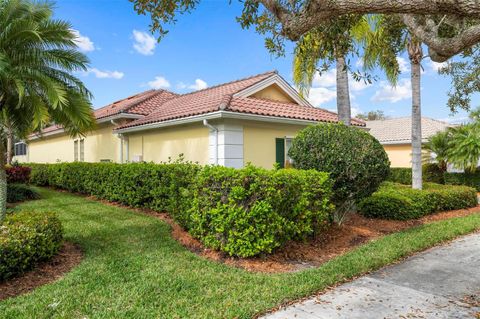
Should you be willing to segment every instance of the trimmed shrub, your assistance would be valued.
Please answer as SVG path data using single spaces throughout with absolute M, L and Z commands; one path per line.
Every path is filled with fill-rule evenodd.
M 25 184 L 29 183 L 30 180 L 31 168 L 27 166 L 21 166 L 17 165 L 13 166 L 8 165 L 5 169 L 6 169 L 7 179 L 7 183 L 18 183 Z
M 476 190 L 480 192 L 480 171 L 476 170 L 478 171 L 471 173 L 472 172 L 458 173 L 445 173 L 444 176 L 445 180 L 445 184 L 456 185 L 463 185 L 475 188 Z
M 40 197 L 38 193 L 30 187 L 24 184 L 7 184 L 7 202 L 10 203 L 15 203 L 23 201 L 28 200 L 38 199 Z
M 384 182 L 380 189 L 369 197 L 361 201 L 359 205 L 359 210 L 365 217 L 405 220 L 419 218 L 435 212 L 473 207 L 477 205 L 477 196 L 475 190 L 469 187 L 444 185 L 432 183 L 424 183 L 424 190 L 411 189 L 410 186 L 389 182 Z
M 249 166 L 240 170 L 223 167 L 206 167 L 198 174 L 195 186 L 195 193 L 191 215 L 191 222 L 188 227 L 193 235 L 202 239 L 206 246 L 224 251 L 231 255 L 246 257 L 254 256 L 260 253 L 269 253 L 289 240 L 299 240 L 303 239 L 328 225 L 329 216 L 332 206 L 329 202 L 331 183 L 328 178 L 328 174 L 315 171 L 302 171 L 293 169 L 283 170 L 266 170 Z
M 391 167 L 390 170 L 387 180 L 391 182 L 398 183 L 406 185 L 411 185 L 412 179 L 412 169 L 410 168 L 396 167 Z
M 369 133 L 360 129 L 339 124 L 321 124 L 304 128 L 294 139 L 289 155 L 294 161 L 295 167 L 302 169 L 314 169 L 329 173 L 334 182 L 332 199 L 338 210 L 349 210 L 351 205 L 372 194 L 386 178 L 389 172 L 389 162 L 387 154 L 381 144 Z
M 302 239 L 318 230 L 328 222 L 332 206 L 329 202 L 332 186 L 327 174 L 315 171 L 283 170 L 266 170 L 250 166 L 244 169 L 236 169 L 221 167 L 203 166 L 187 163 L 157 164 L 149 163 L 116 164 L 111 163 L 62 163 L 58 164 L 32 164 L 32 183 L 44 186 L 51 186 L 85 194 L 135 207 L 144 207 L 160 211 L 168 211 L 174 220 L 209 247 L 219 249 L 231 255 L 246 257 L 269 252 L 291 239 Z
M 437 164 L 429 163 L 422 166 L 422 178 L 424 182 L 429 182 L 441 184 L 445 184 L 444 174 Z M 404 168 L 394 167 L 390 169 L 390 173 L 387 180 L 393 182 L 407 185 L 411 185 L 412 179 L 412 172 L 411 168 Z
M 445 184 L 444 173 L 444 172 L 437 164 L 433 163 L 427 163 L 422 166 L 422 177 L 423 181 L 428 182 L 439 184 Z
M 8 216 L 0 227 L 0 281 L 20 274 L 27 270 L 31 269 L 35 264 L 41 261 L 47 260 L 55 255 L 58 251 L 61 245 L 63 236 L 61 223 L 57 217 L 52 213 L 19 212 Z

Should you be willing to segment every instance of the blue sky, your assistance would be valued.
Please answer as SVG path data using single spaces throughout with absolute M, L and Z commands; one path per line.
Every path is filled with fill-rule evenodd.
M 55 17 L 70 21 L 79 34 L 79 45 L 91 60 L 89 72 L 78 75 L 94 94 L 93 105 L 97 108 L 133 94 L 152 88 L 163 88 L 181 93 L 276 69 L 287 81 L 291 81 L 292 63 L 291 44 L 285 58 L 274 58 L 264 47 L 263 37 L 256 34 L 254 30 L 243 30 L 235 20 L 242 8 L 238 1 L 203 1 L 196 11 L 189 15 L 181 16 L 164 39 L 158 44 L 148 31 L 149 18 L 135 14 L 132 4 L 126 0 L 59 0 L 56 4 Z M 360 112 L 381 109 L 390 117 L 410 116 L 410 95 L 408 61 L 406 55 L 400 58 L 404 71 L 396 88 L 390 87 L 381 74 L 377 74 L 378 80 L 372 85 L 351 81 L 353 112 Z M 448 78 L 438 75 L 432 62 L 426 58 L 423 63 L 422 91 L 423 115 L 439 119 L 454 121 L 462 120 L 466 116 L 466 112 L 459 112 L 452 118 L 446 104 L 450 82 Z M 332 110 L 336 108 L 334 79 L 336 74 L 332 70 L 316 79 L 309 98 L 313 105 Z M 477 96 L 472 102 L 472 107 L 480 106 Z

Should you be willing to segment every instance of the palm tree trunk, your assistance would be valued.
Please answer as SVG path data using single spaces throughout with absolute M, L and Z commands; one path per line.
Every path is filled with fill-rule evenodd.
M 12 163 L 13 155 L 13 133 L 11 128 L 9 127 L 7 127 L 7 141 L 6 160 L 6 164 L 10 164 Z
M 6 215 L 7 191 L 7 180 L 5 168 L 5 153 L 4 146 L 3 142 L 0 142 L 0 224 L 2 224 L 5 219 Z
M 420 90 L 421 84 L 421 67 L 420 63 L 423 56 L 422 48 L 420 43 L 411 40 L 408 46 L 409 57 L 411 62 L 411 74 L 412 96 L 412 189 L 422 189 L 422 163 L 421 156 L 422 142 L 421 119 L 421 94 Z
M 349 92 L 348 76 L 348 72 L 344 56 L 337 56 L 336 61 L 336 68 L 337 72 L 336 76 L 337 92 L 337 111 L 339 120 L 348 126 L 351 124 L 351 110 Z

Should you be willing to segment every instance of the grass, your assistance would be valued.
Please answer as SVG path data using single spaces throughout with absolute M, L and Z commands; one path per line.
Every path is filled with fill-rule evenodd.
M 58 212 L 65 228 L 66 239 L 81 246 L 85 254 L 85 260 L 61 280 L 38 288 L 32 293 L 0 302 L 0 318 L 249 318 L 289 300 L 300 298 L 322 290 L 331 285 L 393 262 L 407 255 L 480 228 L 480 214 L 433 223 L 383 237 L 364 245 L 317 268 L 295 273 L 273 275 L 247 272 L 203 259 L 186 250 L 171 237 L 169 226 L 160 220 L 128 210 L 103 204 L 70 194 L 40 189 L 43 199 L 22 204 L 16 209 Z

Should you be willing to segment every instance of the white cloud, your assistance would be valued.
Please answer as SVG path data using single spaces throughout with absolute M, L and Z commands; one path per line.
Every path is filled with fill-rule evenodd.
M 374 95 L 371 99 L 372 101 L 379 102 L 385 101 L 393 103 L 406 99 L 410 99 L 412 94 L 411 87 L 411 81 L 408 79 L 400 79 L 400 80 L 395 87 L 391 85 L 386 81 L 381 81 L 379 84 L 380 89 L 376 91 Z
M 435 72 L 438 72 L 441 68 L 446 67 L 448 63 L 447 62 L 443 62 L 441 63 L 435 62 L 430 60 L 429 63 L 430 68 Z
M 318 87 L 314 88 L 312 87 L 310 90 L 308 98 L 309 102 L 314 106 L 319 107 L 323 104 L 332 100 L 336 99 L 336 90 L 322 87 Z
M 204 80 L 200 79 L 196 79 L 195 82 L 195 84 L 189 85 L 188 88 L 195 90 L 200 90 L 204 89 L 208 87 L 208 85 Z
M 358 68 L 363 68 L 364 64 L 364 63 L 363 59 L 359 59 L 355 62 L 355 66 Z
M 317 72 L 314 76 L 312 83 L 313 88 L 314 87 L 329 87 L 336 86 L 336 69 L 332 69 L 325 72 L 324 71 L 321 75 Z
M 119 71 L 109 71 L 107 70 L 103 71 L 96 68 L 90 68 L 86 73 L 86 75 L 90 74 L 94 74 L 96 78 L 104 78 L 121 79 L 124 77 L 124 73 Z
M 409 63 L 405 58 L 401 57 L 397 57 L 397 61 L 399 65 L 400 72 L 402 73 L 406 73 L 410 72 L 410 68 Z
M 154 89 L 163 89 L 171 87 L 169 81 L 165 78 L 161 76 L 156 76 L 155 79 L 149 82 L 148 81 L 148 86 L 149 86 Z
M 88 52 L 96 50 L 95 49 L 94 43 L 91 41 L 89 37 L 79 34 L 81 33 L 77 30 L 71 29 L 74 34 L 76 38 L 74 41 L 78 47 L 80 51 L 84 52 Z
M 154 37 L 148 33 L 136 30 L 133 30 L 133 34 L 134 42 L 133 46 L 135 50 L 139 53 L 143 55 L 153 55 L 157 43 Z
M 361 91 L 371 86 L 372 86 L 372 84 L 364 81 L 364 80 L 357 81 L 351 76 L 349 76 L 349 87 L 351 91 Z

